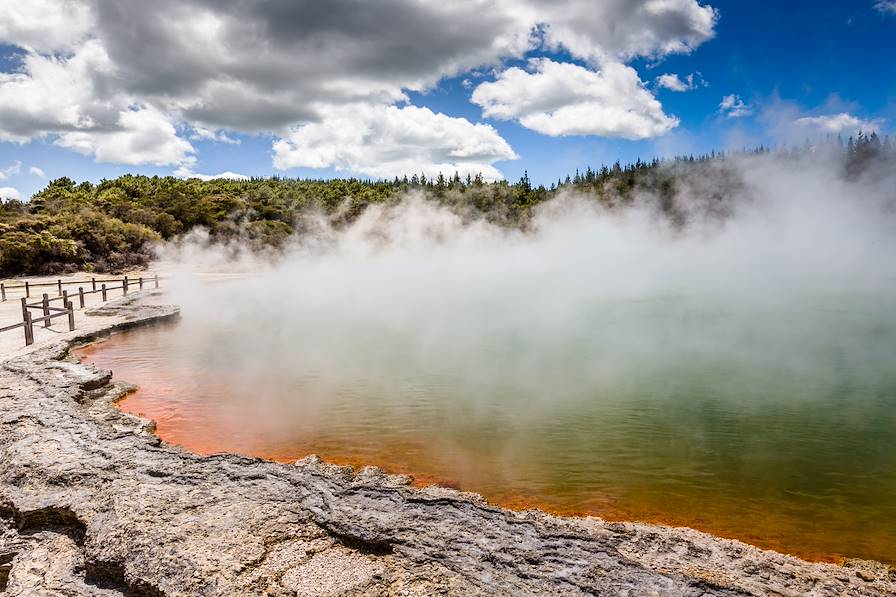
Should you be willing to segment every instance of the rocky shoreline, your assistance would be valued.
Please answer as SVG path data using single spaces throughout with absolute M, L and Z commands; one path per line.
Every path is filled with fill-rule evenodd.
M 851 561 L 845 566 L 813 563 L 688 529 L 547 515 L 538 511 L 514 512 L 488 505 L 477 495 L 436 487 L 413 489 L 407 477 L 386 475 L 372 466 L 356 471 L 308 457 L 292 466 L 232 455 L 201 457 L 160 441 L 149 422 L 119 411 L 113 404 L 130 389 L 106 372 L 67 359 L 68 348 L 120 329 L 178 317 L 177 307 L 139 304 L 139 293 L 91 311 L 110 321 L 102 330 L 54 341 L 0 362 L 0 594 L 18 595 L 481 595 L 842 595 L 871 596 L 896 594 L 896 570 L 875 562 Z

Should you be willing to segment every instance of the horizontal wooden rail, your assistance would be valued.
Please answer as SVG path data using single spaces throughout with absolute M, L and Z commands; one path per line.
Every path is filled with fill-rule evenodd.
M 26 306 L 30 308 L 43 308 L 43 301 L 38 301 L 33 303 L 26 303 Z M 92 291 L 83 291 L 84 296 L 91 294 L 100 293 L 102 292 L 102 288 Z M 56 297 L 49 297 L 47 300 L 48 303 L 65 299 L 61 296 Z M 117 286 L 113 287 L 106 287 L 106 291 L 119 290 L 123 290 L 123 286 Z M 59 309 L 58 307 L 54 307 L 55 309 Z
M 132 284 L 136 284 L 139 289 L 144 289 L 144 283 L 152 282 L 155 288 L 159 288 L 159 281 L 167 278 L 154 275 L 151 277 L 145 277 L 140 276 L 133 278 L 126 276 L 119 278 L 101 279 L 93 278 L 85 280 L 68 280 L 58 279 L 54 282 L 31 282 L 26 280 L 24 284 L 12 285 L 8 285 L 4 282 L 0 282 L 0 301 L 7 301 L 6 294 L 8 290 L 17 290 L 24 289 L 26 298 L 30 298 L 32 288 L 56 286 L 58 290 L 58 295 L 62 295 L 64 286 L 84 284 L 90 284 L 92 291 L 98 291 L 98 284 L 107 283 L 121 283 L 125 290 Z
M 64 310 L 53 314 L 46 315 L 38 318 L 32 318 L 32 323 L 35 323 L 45 321 L 49 321 L 56 318 L 68 315 L 68 310 Z
M 47 309 L 51 311 L 62 312 L 67 312 L 68 310 L 67 308 L 51 307 L 48 306 Z
M 55 283 L 31 283 L 27 281 L 23 285 L 8 287 L 4 283 L 0 283 L 0 294 L 5 302 L 7 289 L 25 288 L 25 297 L 20 297 L 23 321 L 0 328 L 0 333 L 24 327 L 25 346 L 34 344 L 34 324 L 42 322 L 44 328 L 49 328 L 53 319 L 67 315 L 69 331 L 75 330 L 74 307 L 72 300 L 75 295 L 74 291 L 70 296 L 68 290 L 63 288 L 64 285 L 83 283 L 91 283 L 91 290 L 85 290 L 83 286 L 77 288 L 79 308 L 85 309 L 85 295 L 101 293 L 102 302 L 106 302 L 110 291 L 121 290 L 123 295 L 127 296 L 129 288 L 135 285 L 142 291 L 145 283 L 152 282 L 155 288 L 159 288 L 160 277 L 156 275 L 150 278 L 125 276 L 120 279 L 97 280 L 93 278 L 86 281 L 64 281 L 60 279 Z M 32 286 L 54 286 L 58 288 L 59 295 L 52 298 L 44 292 L 40 301 L 31 303 L 27 301 Z M 41 309 L 42 317 L 32 317 L 30 309 Z M 49 306 L 53 301 L 61 301 L 63 307 Z M 116 286 L 107 286 L 108 282 L 121 284 Z
M 26 306 L 33 308 L 39 308 L 43 306 L 43 301 L 39 301 L 34 303 L 26 303 Z M 51 297 L 47 299 L 48 303 L 63 299 L 62 295 L 55 297 Z
M 61 280 L 63 285 L 84 284 L 92 284 L 95 280 L 96 284 L 114 282 L 122 282 L 123 278 L 100 279 L 77 280 Z M 32 288 L 39 287 L 53 287 L 58 286 L 59 280 L 51 282 L 29 282 L 28 286 Z M 6 290 L 11 290 L 25 288 L 25 284 L 10 285 L 3 283 Z M 150 276 L 148 277 L 143 277 L 144 283 L 153 282 L 155 277 Z M 128 276 L 129 282 L 136 283 L 140 277 L 134 277 Z M 159 275 L 158 280 L 163 281 L 169 279 Z
M 24 321 L 15 324 L 0 328 L 0 332 L 9 331 L 21 327 L 25 326 L 25 322 Z

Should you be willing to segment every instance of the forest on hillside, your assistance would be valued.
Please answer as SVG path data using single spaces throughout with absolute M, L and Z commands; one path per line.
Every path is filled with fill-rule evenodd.
M 641 201 L 653 201 L 658 212 L 677 225 L 685 225 L 695 197 L 703 202 L 699 209 L 724 216 L 740 182 L 730 154 L 711 154 L 589 168 L 547 186 L 533 186 L 526 174 L 514 184 L 507 181 L 487 182 L 478 177 L 412 175 L 387 181 L 348 179 L 316 180 L 273 178 L 203 180 L 128 175 L 94 184 L 64 177 L 52 181 L 28 201 L 11 200 L 0 203 L 0 276 L 61 273 L 79 270 L 110 272 L 147 265 L 160 241 L 169 241 L 197 228 L 206 229 L 212 242 L 238 241 L 255 251 L 276 251 L 307 229 L 309 218 L 325 217 L 336 228 L 354 221 L 369 205 L 398 203 L 415 192 L 470 219 L 483 218 L 498 224 L 526 229 L 534 208 L 568 190 L 583 192 L 613 209 Z M 896 142 L 860 133 L 856 139 L 829 139 L 824 145 L 772 150 L 762 147 L 742 154 L 773 154 L 796 161 L 813 151 L 833 155 L 846 177 L 857 177 L 896 166 Z M 681 201 L 688 196 L 687 210 Z

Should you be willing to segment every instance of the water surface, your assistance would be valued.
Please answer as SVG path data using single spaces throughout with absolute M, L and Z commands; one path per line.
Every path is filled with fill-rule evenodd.
M 746 313 L 704 300 L 695 302 L 682 297 L 597 302 L 574 322 L 561 321 L 537 331 L 507 328 L 471 330 L 443 344 L 389 322 L 312 312 L 282 325 L 247 331 L 237 317 L 210 322 L 197 311 L 174 324 L 126 332 L 77 352 L 141 388 L 121 403 L 122 409 L 154 419 L 162 438 L 202 454 L 229 451 L 289 461 L 314 453 L 328 460 L 356 465 L 370 464 L 483 494 L 492 502 L 515 507 L 539 506 L 551 511 L 684 525 L 809 558 L 861 557 L 896 562 L 896 329 L 887 308 L 871 298 L 836 296 L 811 299 L 796 305 L 763 304 Z

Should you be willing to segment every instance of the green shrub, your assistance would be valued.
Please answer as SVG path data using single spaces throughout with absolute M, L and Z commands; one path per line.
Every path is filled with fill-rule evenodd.
M 5 276 L 35 273 L 57 273 L 79 267 L 83 262 L 83 251 L 76 241 L 66 238 L 61 238 L 47 231 L 36 232 L 17 230 L 5 224 L 0 224 L 0 272 Z

